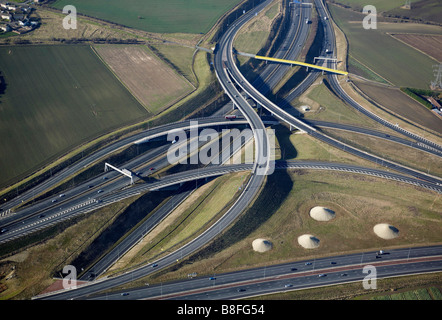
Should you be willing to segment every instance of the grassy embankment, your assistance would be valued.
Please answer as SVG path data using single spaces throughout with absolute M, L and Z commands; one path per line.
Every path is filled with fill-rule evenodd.
M 257 54 L 265 45 L 270 34 L 272 23 L 277 15 L 280 14 L 281 0 L 279 0 L 261 12 L 254 18 L 249 21 L 237 34 L 234 40 L 233 45 L 236 50 L 240 52 L 244 52 L 253 54 Z M 241 67 L 252 58 L 244 56 L 238 56 L 237 58 Z

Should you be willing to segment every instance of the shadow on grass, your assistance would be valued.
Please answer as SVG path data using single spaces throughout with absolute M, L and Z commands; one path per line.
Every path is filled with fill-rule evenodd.
M 267 181 L 262 191 L 252 206 L 222 235 L 214 240 L 206 247 L 182 262 L 172 267 L 162 271 L 158 275 L 172 271 L 174 271 L 187 264 L 191 264 L 202 260 L 207 259 L 223 250 L 228 248 L 247 237 L 256 230 L 271 217 L 277 211 L 288 196 L 293 186 L 293 182 L 287 171 L 279 170 L 267 177 Z
M 279 125 L 275 127 L 275 134 L 277 139 L 279 143 L 281 155 L 281 160 L 294 159 L 298 156 L 298 153 L 296 149 L 290 140 L 290 135 L 293 133 L 286 126 L 282 125 Z

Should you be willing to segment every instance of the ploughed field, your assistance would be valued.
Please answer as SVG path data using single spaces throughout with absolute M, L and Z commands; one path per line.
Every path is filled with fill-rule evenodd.
M 163 62 L 144 46 L 125 46 L 117 45 L 113 46 L 106 45 L 102 46 L 95 46 L 95 50 L 115 74 L 133 94 L 144 107 L 151 113 L 157 113 L 169 106 L 185 95 L 193 90 L 193 86 L 183 77 Z

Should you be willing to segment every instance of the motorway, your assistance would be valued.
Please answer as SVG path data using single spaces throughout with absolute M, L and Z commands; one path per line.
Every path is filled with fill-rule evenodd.
M 211 227 L 202 234 L 178 250 L 160 259 L 154 264 L 149 264 L 127 274 L 123 275 L 84 287 L 79 288 L 73 291 L 57 295 L 57 299 L 60 298 L 64 299 L 72 295 L 84 295 L 85 290 L 89 295 L 92 290 L 104 290 L 120 284 L 126 283 L 149 274 L 157 270 L 156 266 L 160 265 L 162 267 L 170 265 L 174 263 L 182 257 L 186 256 L 197 250 L 214 238 L 217 234 L 231 224 L 243 211 L 255 197 L 260 190 L 270 167 L 270 146 L 263 122 L 253 109 L 240 94 L 230 80 L 221 60 L 216 61 L 216 57 L 227 56 L 232 54 L 226 50 L 231 50 L 231 37 L 233 30 L 229 29 L 220 41 L 221 54 L 216 55 L 215 60 L 215 70 L 220 81 L 234 103 L 240 109 L 247 120 L 253 132 L 255 139 L 255 148 L 257 156 L 252 168 L 252 175 L 240 196 L 229 210 Z M 253 16 L 255 12 L 259 11 L 272 1 L 267 1 L 250 11 L 239 19 L 245 21 Z M 230 41 L 230 47 L 221 45 L 224 43 L 228 44 Z
M 269 100 L 259 91 L 248 82 L 240 72 L 235 64 L 232 55 L 225 55 L 225 64 L 228 65 L 230 74 L 237 84 L 251 98 L 256 101 L 257 105 L 261 106 L 270 112 L 272 116 L 289 125 L 307 133 L 313 137 L 331 146 L 342 150 L 369 161 L 376 163 L 381 163 L 388 168 L 424 180 L 437 184 L 442 184 L 442 180 L 438 177 L 415 170 L 391 161 L 380 158 L 330 137 L 303 121 L 293 116 Z M 330 25 L 330 19 L 323 19 L 328 15 L 320 0 L 315 0 L 320 19 L 324 21 L 325 31 L 325 38 L 327 39 L 331 37 L 332 41 L 327 40 L 332 51 L 335 51 L 334 42 L 333 30 Z M 299 86 L 305 86 L 304 82 Z M 333 74 L 335 80 L 337 76 Z M 300 91 L 305 91 L 305 88 Z
M 159 284 L 150 284 L 146 286 L 103 294 L 98 294 L 88 298 L 92 300 L 158 299 L 219 300 L 244 298 L 268 294 L 350 282 L 361 282 L 369 274 L 362 271 L 365 266 L 375 266 L 378 279 L 394 275 L 411 274 L 440 271 L 442 264 L 442 245 L 432 247 L 414 247 L 390 250 L 379 256 L 376 251 L 370 251 L 346 255 L 332 256 L 273 265 L 266 265 L 256 268 L 233 272 L 219 274 L 211 272 L 201 276 Z M 127 295 L 122 295 L 123 291 Z
M 32 199 L 36 196 L 51 188 L 72 175 L 115 152 L 135 143 L 139 143 L 172 133 L 176 130 L 191 129 L 190 122 L 196 120 L 183 120 L 185 121 L 167 124 L 150 129 L 117 141 L 106 146 L 68 167 L 53 175 L 42 183 L 25 192 L 21 193 L 15 198 L 2 205 L 2 210 L 3 212 L 18 206 Z M 199 128 L 212 126 L 229 125 L 233 122 L 242 123 L 247 123 L 242 119 L 225 120 L 225 117 L 213 117 L 209 118 L 197 118 Z
M 1 227 L 7 227 L 12 231 L 7 234 L 0 235 L 0 242 L 16 239 L 18 232 L 20 236 L 43 229 L 73 215 L 91 211 L 100 207 L 133 195 L 139 194 L 147 189 L 151 188 L 150 184 L 144 188 L 140 188 L 132 190 L 128 189 L 118 195 L 114 192 L 128 185 L 129 180 L 120 176 L 115 172 L 108 172 L 90 181 L 86 184 L 66 191 L 63 198 L 56 199 L 58 202 L 54 204 L 50 202 L 54 197 L 36 203 L 8 217 L 1 220 Z M 346 125 L 329 123 L 316 121 L 310 123 L 316 127 L 329 127 L 372 135 L 400 143 L 429 152 L 433 153 L 435 152 L 420 146 L 414 142 L 397 137 L 386 135 L 384 133 Z M 125 164 L 125 167 L 130 169 L 135 168 L 141 164 L 150 163 L 150 159 L 156 158 L 170 146 L 166 145 L 156 149 Z M 164 186 L 188 181 L 186 177 L 182 180 L 173 181 L 173 176 L 163 181 L 153 185 L 158 187 L 160 183 Z M 167 165 L 167 161 L 163 158 L 162 160 L 151 163 L 151 166 L 158 169 Z M 178 123 L 173 126 L 174 130 L 189 128 L 189 123 Z M 211 125 L 217 123 L 226 124 L 224 118 L 210 120 Z M 171 131 L 167 130 L 162 132 L 155 132 L 155 136 L 165 135 Z M 246 121 L 239 119 L 227 124 L 241 124 Z M 108 197 L 103 197 L 113 191 L 113 200 Z M 79 198 L 76 195 L 84 192 L 84 196 Z M 204 171 L 200 171 L 201 178 L 204 178 Z M 93 189 L 89 190 L 87 185 L 93 185 Z M 97 190 L 101 190 L 102 194 L 96 194 Z M 144 173 L 140 168 L 140 176 Z M 270 124 L 270 118 L 265 121 Z M 425 185 L 426 188 L 431 187 L 431 185 Z M 100 201 L 101 202 L 91 201 L 91 199 Z M 24 217 L 29 218 L 24 221 Z M 153 135 L 147 135 L 149 138 Z M 71 208 L 77 208 L 73 211 Z M 68 210 L 69 215 L 66 214 Z M 150 174 L 149 170 L 146 171 Z
M 110 288 L 115 286 L 149 274 L 163 267 L 175 262 L 177 257 L 185 256 L 193 252 L 216 236 L 217 232 L 229 225 L 242 210 L 254 198 L 261 187 L 265 177 L 271 169 L 269 159 L 265 157 L 268 152 L 262 151 L 257 153 L 261 155 L 254 164 L 234 167 L 225 166 L 224 168 L 207 168 L 203 170 L 191 171 L 167 177 L 147 187 L 147 184 L 128 188 L 120 193 L 125 197 L 145 191 L 149 188 L 161 187 L 186 181 L 219 175 L 229 172 L 242 171 L 250 171 L 254 172 L 247 187 L 232 209 L 216 225 L 216 231 L 213 227 L 200 237 L 176 252 L 156 262 L 159 267 L 152 268 L 152 263 L 128 274 L 104 281 L 98 281 L 80 290 L 80 288 L 72 292 L 59 295 L 55 299 L 62 299 L 76 297 L 84 297 L 94 292 Z M 267 102 L 260 97 L 256 98 L 254 89 L 242 76 L 234 63 L 232 45 L 234 35 L 247 20 L 270 2 L 266 2 L 241 17 L 226 33 L 220 41 L 220 52 L 215 55 L 215 70 L 225 91 L 234 102 L 235 106 L 241 110 L 254 133 L 264 129 L 264 124 L 244 98 L 235 85 L 235 83 L 252 96 L 261 104 L 265 106 Z M 136 141 L 140 142 L 144 139 L 150 139 L 156 134 L 162 134 L 166 131 L 165 127 L 152 129 L 159 131 L 147 137 L 146 132 L 119 143 L 120 148 Z M 90 194 L 81 199 L 93 210 L 106 204 L 104 195 L 98 200 Z M 316 132 L 315 126 L 291 119 L 289 123 L 312 135 Z M 76 169 L 70 168 L 59 175 L 55 176 L 51 183 L 55 183 L 55 178 L 68 176 L 83 166 L 90 163 L 91 159 L 78 164 Z M 268 148 L 268 141 L 264 135 L 255 134 L 256 140 L 256 148 Z M 24 199 L 31 200 L 36 191 L 24 194 L 12 204 L 18 205 Z M 115 144 L 112 148 L 103 150 L 101 154 L 94 154 L 95 159 L 99 159 L 115 149 Z M 328 164 L 297 164 L 325 169 Z M 422 182 L 435 190 L 435 180 L 427 182 Z M 206 119 L 210 125 L 215 125 L 215 119 Z M 351 170 L 350 166 L 342 165 L 341 170 Z M 273 71 L 273 75 L 281 76 L 282 73 Z M 420 180 L 397 175 L 403 178 L 419 181 Z M 293 165 L 280 163 L 279 167 Z M 167 213 L 170 208 L 165 207 L 163 214 Z M 54 213 L 58 210 L 54 204 Z M 226 122 L 225 118 L 217 120 Z M 116 172 L 108 173 L 116 176 Z M 113 195 L 113 200 L 118 199 Z M 272 110 L 278 112 L 278 108 Z M 40 190 L 45 190 L 46 186 Z

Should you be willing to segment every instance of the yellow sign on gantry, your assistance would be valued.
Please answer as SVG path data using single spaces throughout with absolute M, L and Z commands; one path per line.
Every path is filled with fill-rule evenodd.
M 304 66 L 312 68 L 330 72 L 339 74 L 343 75 L 347 75 L 349 73 L 347 72 L 320 66 L 315 65 L 297 61 L 274 58 L 269 57 L 259 56 L 256 55 L 255 58 L 257 59 L 271 61 L 297 65 Z

